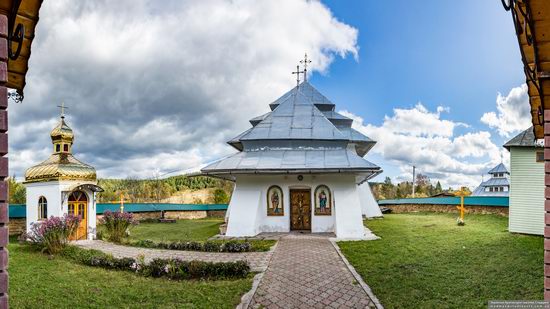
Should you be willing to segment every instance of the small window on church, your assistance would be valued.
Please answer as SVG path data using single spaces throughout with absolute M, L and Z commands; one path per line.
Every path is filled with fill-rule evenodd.
M 68 152 L 69 150 L 69 145 L 68 144 L 64 144 L 64 152 Z
M 38 206 L 38 220 L 42 220 L 47 219 L 47 199 L 43 196 L 42 195 L 39 199 Z
M 56 152 L 60 152 L 61 148 L 61 145 L 60 144 L 56 144 Z
M 536 152 L 536 162 L 544 163 L 544 152 L 542 151 L 538 151 L 540 152 Z

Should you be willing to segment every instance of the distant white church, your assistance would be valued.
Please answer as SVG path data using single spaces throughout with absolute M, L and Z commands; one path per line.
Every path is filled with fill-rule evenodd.
M 53 145 L 53 152 L 47 160 L 28 169 L 25 174 L 26 198 L 26 216 L 27 232 L 30 232 L 31 225 L 52 216 L 61 216 L 68 214 L 80 216 L 82 220 L 78 229 L 71 239 L 93 239 L 96 235 L 96 206 L 95 193 L 103 190 L 97 186 L 96 172 L 93 167 L 77 160 L 72 154 L 72 147 L 74 139 L 73 130 L 65 122 L 63 112 L 59 123 L 50 133 Z
M 272 111 L 249 120 L 253 127 L 227 142 L 240 152 L 204 167 L 201 173 L 235 181 L 235 187 L 227 213 L 227 236 L 253 236 L 263 232 L 287 232 L 295 230 L 317 233 L 330 232 L 343 239 L 364 239 L 366 235 L 362 220 L 364 216 L 373 217 L 382 215 L 369 187 L 367 180 L 382 172 L 381 168 L 363 158 L 376 142 L 352 128 L 352 120 L 334 111 L 336 106 L 305 80 L 269 105 Z
M 509 178 L 510 174 L 502 162 L 497 165 L 488 172 L 490 176 L 489 180 L 484 181 L 472 192 L 471 196 L 509 196 L 510 187 Z

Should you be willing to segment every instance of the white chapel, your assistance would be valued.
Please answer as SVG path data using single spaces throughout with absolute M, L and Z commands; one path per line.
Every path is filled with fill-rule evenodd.
M 363 158 L 376 142 L 352 128 L 352 119 L 335 112 L 335 105 L 305 80 L 270 104 L 271 111 L 250 120 L 251 127 L 227 143 L 239 151 L 233 155 L 215 162 L 203 168 L 201 174 L 228 179 L 236 183 L 226 216 L 227 225 L 226 236 L 243 237 L 256 235 L 263 232 L 288 232 L 293 230 L 315 233 L 334 233 L 339 239 L 365 239 L 367 235 L 363 223 L 363 216 L 374 217 L 382 215 L 367 181 L 382 172 L 381 168 Z
M 95 193 L 103 191 L 97 184 L 96 171 L 93 167 L 77 160 L 72 154 L 72 149 L 74 138 L 73 130 L 66 124 L 62 107 L 62 114 L 58 125 L 52 130 L 50 135 L 53 143 L 53 152 L 47 160 L 26 170 L 25 176 L 27 232 L 29 232 L 32 224 L 53 216 L 62 216 L 66 213 L 81 217 L 81 222 L 76 232 L 71 238 L 76 240 L 81 239 L 94 239 L 96 235 L 96 204 Z

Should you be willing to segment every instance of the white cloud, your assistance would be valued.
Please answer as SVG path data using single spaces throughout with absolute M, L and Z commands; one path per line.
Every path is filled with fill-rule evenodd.
M 468 125 L 441 118 L 441 112 L 449 110 L 439 106 L 435 112 L 430 111 L 419 102 L 415 107 L 408 109 L 395 108 L 392 116 L 385 116 L 382 125 L 378 126 L 363 123 L 363 119 L 347 111 L 341 111 L 342 114 L 353 119 L 353 128 L 378 141 L 372 152 L 381 155 L 388 164 L 397 166 L 401 173 L 397 178 L 401 180 L 408 180 L 412 179 L 411 166 L 416 165 L 420 173 L 427 175 L 433 180 L 440 180 L 443 186 L 468 186 L 472 188 L 478 185 L 482 174 L 486 174 L 487 170 L 501 161 L 501 153 L 507 152 L 491 142 L 491 134 L 485 131 L 471 132 L 461 135 L 455 134 L 455 127 L 466 127 Z
M 48 134 L 59 112 L 55 106 L 64 100 L 69 107 L 67 121 L 77 134 L 74 149 L 77 157 L 97 167 L 100 177 L 121 177 L 187 168 L 233 152 L 224 142 L 250 127 L 247 120 L 265 112 L 270 102 L 293 86 L 294 78 L 290 73 L 306 51 L 312 60 L 310 71 L 326 72 L 334 57 L 357 56 L 357 29 L 338 21 L 326 6 L 317 1 L 295 0 L 262 1 L 242 0 L 227 1 L 217 0 L 194 1 L 110 0 L 85 1 L 58 0 L 44 2 L 31 57 L 24 103 L 10 106 L 10 164 L 13 172 L 19 175 L 28 167 L 46 158 L 51 146 Z
M 486 113 L 482 116 L 481 121 L 489 126 L 489 127 L 497 129 L 500 136 L 509 137 L 514 133 L 527 129 L 531 124 L 531 117 L 527 84 L 524 84 L 520 86 L 512 89 L 506 97 L 499 93 L 497 95 L 496 104 L 497 112 L 490 112 Z

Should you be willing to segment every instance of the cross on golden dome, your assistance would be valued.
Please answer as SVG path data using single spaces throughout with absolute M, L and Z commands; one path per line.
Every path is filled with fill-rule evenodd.
M 61 105 L 56 106 L 59 107 L 61 111 L 61 118 L 64 118 L 65 116 L 65 109 L 68 109 L 68 107 L 66 107 L 64 102 L 62 102 Z

